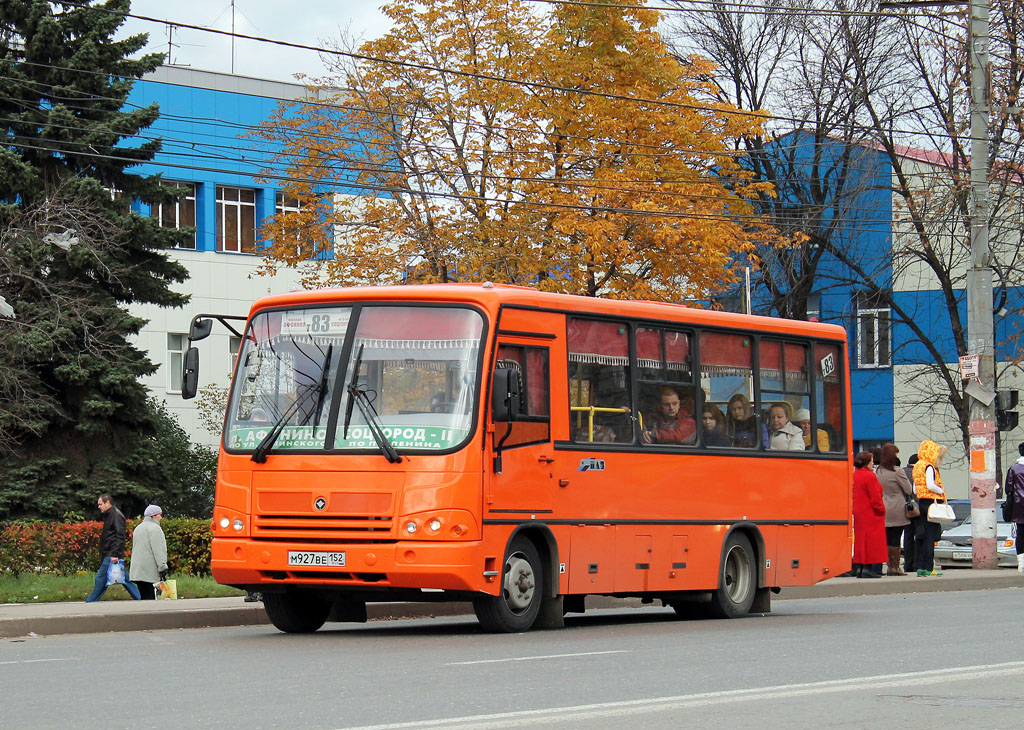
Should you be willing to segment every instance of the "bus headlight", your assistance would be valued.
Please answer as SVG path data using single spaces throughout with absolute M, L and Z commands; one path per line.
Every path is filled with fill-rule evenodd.
M 244 522 L 240 519 L 235 519 L 232 525 L 234 530 L 239 532 L 244 529 Z
M 440 519 L 434 518 L 429 521 L 428 526 L 432 532 L 436 532 L 440 529 L 442 524 Z
M 412 534 L 417 533 L 418 527 L 415 521 L 410 520 L 405 526 L 406 531 L 408 534 Z
M 219 522 L 219 525 L 221 529 L 227 530 L 230 525 L 230 521 L 228 517 L 222 517 Z

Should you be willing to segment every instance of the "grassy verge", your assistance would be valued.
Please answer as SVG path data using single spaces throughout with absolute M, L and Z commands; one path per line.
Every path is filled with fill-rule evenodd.
M 82 573 L 72 576 L 40 575 L 22 575 L 16 578 L 8 574 L 0 574 L 0 603 L 36 603 L 66 601 L 84 601 L 93 588 L 94 573 Z M 178 598 L 195 598 L 237 596 L 245 595 L 243 591 L 217 584 L 212 577 L 202 577 L 171 575 L 177 582 Z M 109 586 L 101 600 L 131 600 L 124 586 Z

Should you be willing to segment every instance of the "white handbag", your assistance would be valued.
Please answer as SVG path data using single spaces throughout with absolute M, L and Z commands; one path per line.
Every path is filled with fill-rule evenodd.
M 937 501 L 928 507 L 927 520 L 939 524 L 948 524 L 956 521 L 954 510 L 950 507 L 946 501 Z

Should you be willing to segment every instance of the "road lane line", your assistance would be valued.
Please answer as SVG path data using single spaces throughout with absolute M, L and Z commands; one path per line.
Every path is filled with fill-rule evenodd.
M 608 650 L 606 651 L 600 651 L 573 653 L 550 655 L 542 655 L 519 657 L 509 657 L 497 659 L 456 662 L 445 663 L 443 666 L 457 666 L 496 663 L 523 661 L 555 659 L 562 658 L 626 653 L 630 653 L 634 650 Z
M 591 721 L 609 717 L 706 706 L 752 700 L 775 700 L 803 696 L 930 684 L 938 681 L 973 680 L 1024 673 L 1024 661 L 995 664 L 946 668 L 916 672 L 877 675 L 834 680 L 702 693 L 530 710 L 361 726 L 348 726 L 338 730 L 405 730 L 411 728 L 458 727 L 462 730 L 485 730 L 493 728 L 526 727 L 554 721 Z
M 72 658 L 49 658 L 47 659 L 40 659 L 20 660 L 6 661 L 0 662 L 0 665 L 22 664 L 33 663 L 47 662 L 70 661 Z

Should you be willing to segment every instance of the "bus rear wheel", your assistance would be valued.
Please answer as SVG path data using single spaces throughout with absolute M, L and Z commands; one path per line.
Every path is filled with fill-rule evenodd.
M 474 599 L 474 609 L 481 626 L 487 631 L 499 633 L 513 633 L 524 632 L 531 628 L 537 619 L 543 594 L 543 570 L 536 547 L 526 537 L 517 537 L 512 541 L 503 568 L 501 592 L 498 596 L 482 596 Z
M 757 574 L 752 544 L 747 536 L 741 533 L 733 533 L 727 540 L 720 571 L 719 587 L 712 594 L 709 608 L 712 615 L 721 618 L 736 618 L 747 614 L 751 609 L 757 589 Z
M 282 632 L 291 633 L 311 633 L 317 631 L 326 621 L 331 609 L 331 603 L 321 598 L 309 590 L 290 590 L 283 593 L 263 593 L 263 603 L 268 617 L 274 626 Z

